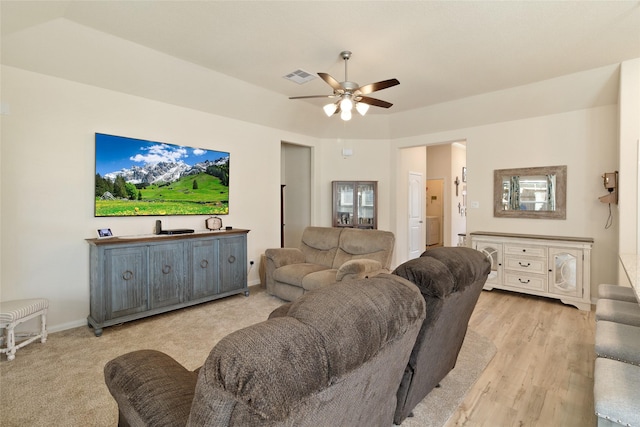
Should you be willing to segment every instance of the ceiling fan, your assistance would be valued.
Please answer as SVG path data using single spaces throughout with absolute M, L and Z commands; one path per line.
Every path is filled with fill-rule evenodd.
M 347 69 L 347 63 L 352 54 L 350 51 L 344 51 L 339 54 L 344 61 L 345 67 L 345 81 L 339 82 L 329 74 L 325 73 L 317 73 L 333 90 L 333 95 L 316 95 L 291 97 L 288 99 L 329 98 L 339 98 L 335 102 L 328 104 L 323 107 L 325 114 L 329 116 L 340 113 L 342 120 L 347 121 L 351 119 L 354 106 L 359 113 L 364 116 L 368 110 L 369 106 L 373 106 L 385 108 L 390 108 L 393 104 L 382 100 L 370 97 L 365 95 L 400 84 L 396 78 L 360 86 L 354 82 L 348 80 Z

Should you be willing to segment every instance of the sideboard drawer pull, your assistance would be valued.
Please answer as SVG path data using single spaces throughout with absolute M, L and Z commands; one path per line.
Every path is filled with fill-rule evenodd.
M 204 269 L 206 269 L 208 266 L 208 260 L 204 259 L 200 262 L 200 267 Z
M 232 255 L 230 255 L 228 259 L 228 262 L 231 263 L 235 263 L 236 259 L 236 257 Z
M 166 275 L 167 274 L 169 274 L 172 270 L 171 266 L 169 265 L 164 265 L 162 269 L 162 273 Z
M 132 271 L 128 270 L 127 270 L 122 274 L 122 278 L 126 281 L 130 280 L 134 277 L 134 273 Z
M 523 280 L 519 278 L 520 279 L 518 279 L 520 283 L 525 284 L 526 284 L 530 283 L 530 279 L 528 279 L 525 281 L 523 281 Z
M 528 262 L 525 264 L 519 261 L 520 262 L 518 262 L 521 267 L 529 267 L 531 264 Z

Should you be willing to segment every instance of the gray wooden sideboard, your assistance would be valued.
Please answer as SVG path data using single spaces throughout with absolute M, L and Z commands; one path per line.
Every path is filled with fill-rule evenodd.
M 90 246 L 90 313 L 88 323 L 94 330 L 95 335 L 100 336 L 105 327 L 241 293 L 249 295 L 247 280 L 247 235 L 250 230 L 234 229 L 221 231 L 173 235 L 157 235 L 126 237 L 115 237 L 104 239 L 86 239 Z

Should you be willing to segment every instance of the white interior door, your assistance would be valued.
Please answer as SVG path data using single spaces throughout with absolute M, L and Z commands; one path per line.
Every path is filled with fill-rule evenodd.
M 424 177 L 422 173 L 413 172 L 409 172 L 408 210 L 409 214 L 409 229 L 408 236 L 409 248 L 408 259 L 417 258 L 424 251 L 425 245 L 424 211 L 425 201 L 425 192 Z

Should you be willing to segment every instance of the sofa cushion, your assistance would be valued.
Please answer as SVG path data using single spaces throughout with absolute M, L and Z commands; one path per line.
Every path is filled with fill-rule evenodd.
M 345 228 L 340 235 L 339 241 L 339 245 L 332 267 L 337 269 L 346 262 L 355 259 L 371 259 L 380 262 L 383 268 L 389 270 L 395 241 L 393 233 L 386 231 Z
M 420 257 L 407 261 L 395 269 L 393 273 L 411 281 L 419 287 L 423 295 L 442 299 L 454 292 L 460 291 L 479 280 L 485 279 L 490 270 L 490 264 L 485 256 L 480 252 L 470 248 L 462 247 L 441 247 L 425 251 Z
M 286 265 L 277 269 L 273 272 L 273 276 L 276 281 L 301 287 L 303 286 L 303 279 L 309 274 L 324 270 L 328 270 L 328 267 L 319 264 L 307 263 Z M 335 278 L 335 269 L 333 274 Z
M 374 273 L 370 275 L 372 276 L 381 272 L 382 266 L 379 261 L 370 259 L 353 259 L 341 265 L 339 269 L 337 270 L 336 281 L 340 281 L 344 279 L 355 278 L 362 278 L 369 277 L 369 273 Z
M 336 282 L 337 269 L 325 269 L 325 270 L 314 272 L 307 275 L 302 279 L 302 287 L 305 292 L 311 291 L 328 285 Z
M 338 228 L 320 227 L 306 227 L 303 233 L 300 246 L 300 250 L 304 253 L 306 262 L 321 265 L 329 268 L 333 268 L 333 264 L 338 248 L 340 236 L 342 230 Z
M 410 281 L 417 285 L 423 295 L 436 298 L 442 299 L 453 292 L 455 285 L 455 280 L 452 273 L 445 264 L 431 257 L 419 257 L 408 261 L 402 264 L 395 269 L 392 273 Z
M 466 287 L 471 285 L 478 280 L 486 280 L 491 268 L 490 262 L 484 254 L 474 249 L 466 247 L 438 247 L 424 252 L 420 257 L 428 257 L 436 259 L 444 264 L 451 272 L 455 278 L 454 287 L 454 291 L 462 291 Z
M 291 304 L 287 314 L 310 326 L 321 334 L 331 366 L 330 376 L 339 377 L 370 358 L 389 341 L 406 332 L 407 326 L 420 316 L 420 312 L 424 309 L 424 302 L 414 285 L 410 282 L 389 274 L 381 274 L 372 278 L 345 282 L 307 294 Z M 305 299 L 323 299 L 323 304 L 308 304 Z M 395 286 L 389 286 L 391 281 Z

